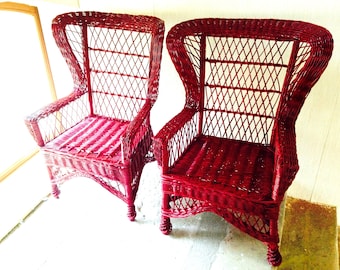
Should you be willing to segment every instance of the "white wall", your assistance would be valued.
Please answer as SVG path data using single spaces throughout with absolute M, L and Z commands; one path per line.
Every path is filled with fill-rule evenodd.
M 289 191 L 290 195 L 308 200 L 334 205 L 340 209 L 340 196 L 338 196 L 340 189 L 340 143 L 338 139 L 340 132 L 340 102 L 339 98 L 340 84 L 339 76 L 340 54 L 338 43 L 340 39 L 340 32 L 337 28 L 340 23 L 340 0 L 313 1 L 307 0 L 289 0 L 283 1 L 261 0 L 254 1 L 248 0 L 231 1 L 227 0 L 144 0 L 78 0 L 81 10 L 97 10 L 121 13 L 144 14 L 160 17 L 165 21 L 167 31 L 175 24 L 184 20 L 200 17 L 225 17 L 274 18 L 303 20 L 326 27 L 333 34 L 335 45 L 333 55 L 328 67 L 320 80 L 313 89 L 304 106 L 297 123 L 297 134 L 298 152 L 300 164 L 300 170 L 294 182 Z M 161 73 L 159 98 L 152 112 L 152 123 L 156 133 L 163 124 L 183 107 L 184 95 L 182 85 L 174 69 L 164 46 L 164 52 Z M 56 67 L 55 77 L 61 76 Z M 75 8 L 70 6 L 63 9 L 70 10 Z M 42 14 L 48 14 L 47 10 L 41 10 Z M 57 86 L 57 91 L 62 91 L 61 87 Z M 337 221 L 340 225 L 340 213 Z M 45 23 L 49 24 L 46 16 Z

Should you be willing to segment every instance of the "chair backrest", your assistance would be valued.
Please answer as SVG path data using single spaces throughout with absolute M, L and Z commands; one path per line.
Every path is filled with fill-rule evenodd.
M 167 37 L 167 47 L 176 68 L 184 84 L 186 92 L 186 106 L 197 110 L 197 121 L 199 121 L 199 134 L 228 138 L 264 144 L 270 144 L 273 131 L 277 120 L 295 122 L 302 105 L 311 88 L 316 82 L 326 67 L 331 56 L 333 45 L 332 36 L 326 29 L 309 23 L 296 21 L 265 19 L 228 19 L 206 18 L 179 23 L 170 30 Z
M 88 95 L 91 114 L 105 116 L 125 120 L 132 120 L 148 99 L 153 104 L 157 98 L 162 47 L 164 36 L 164 22 L 156 17 L 96 12 L 71 12 L 57 16 L 53 21 L 52 29 L 55 40 L 69 67 L 72 74 L 75 87 L 73 91 L 81 91 Z

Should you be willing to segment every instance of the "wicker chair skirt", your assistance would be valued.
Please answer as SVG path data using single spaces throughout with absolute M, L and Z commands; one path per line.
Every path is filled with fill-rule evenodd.
M 244 198 L 237 197 L 230 193 L 227 195 L 208 187 L 199 189 L 193 184 L 184 186 L 181 181 L 175 181 L 168 176 L 163 176 L 163 191 L 166 207 L 162 206 L 162 216 L 170 218 L 183 218 L 205 212 L 212 212 L 220 216 L 240 230 L 261 241 L 269 243 L 279 243 L 279 236 L 277 231 L 270 229 L 276 227 L 278 218 L 280 211 L 280 205 L 273 201 L 262 202 L 249 200 Z
M 167 201 L 162 209 L 162 215 L 169 217 L 184 217 L 208 211 L 216 213 L 243 231 L 265 242 L 278 242 L 278 235 L 270 233 L 270 223 L 277 219 L 279 212 L 279 204 L 271 199 L 271 193 L 273 181 L 274 154 L 271 147 L 259 144 L 207 136 L 199 136 L 190 146 L 187 150 L 177 161 L 167 174 L 162 174 L 163 192 Z

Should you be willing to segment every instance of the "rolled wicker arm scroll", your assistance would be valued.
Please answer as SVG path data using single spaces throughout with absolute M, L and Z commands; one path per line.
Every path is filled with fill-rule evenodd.
M 25 123 L 36 142 L 41 147 L 61 134 L 66 130 L 76 124 L 82 119 L 90 114 L 88 106 L 86 106 L 87 100 L 87 94 L 83 92 L 78 91 L 73 93 L 50 104 L 46 106 L 32 114 L 26 117 Z
M 163 169 L 166 170 L 173 165 L 178 158 L 188 147 L 194 139 L 198 134 L 198 119 L 196 111 L 194 109 L 184 108 L 183 110 L 164 126 L 154 138 L 154 153 L 158 162 L 159 162 Z
M 284 122 L 279 122 L 277 127 L 276 132 L 274 139 L 275 157 L 275 165 L 273 193 L 273 199 L 275 200 L 283 198 L 285 193 L 291 184 L 295 177 L 295 176 L 299 169 L 297 154 L 296 143 L 295 124 L 288 124 Z

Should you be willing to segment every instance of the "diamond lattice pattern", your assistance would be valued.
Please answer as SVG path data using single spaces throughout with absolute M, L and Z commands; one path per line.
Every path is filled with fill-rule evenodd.
M 289 61 L 292 46 L 292 42 L 285 42 L 269 40 L 260 40 L 244 38 L 207 37 L 206 42 L 205 87 L 205 114 L 204 133 L 211 135 L 259 143 L 268 144 L 270 139 L 271 131 L 282 89 Z
M 85 72 L 84 69 L 84 57 L 82 41 L 82 34 L 81 27 L 78 25 L 67 25 L 65 30 L 66 32 L 67 38 L 70 45 L 71 49 L 79 64 L 79 66 L 82 70 L 83 74 Z M 71 70 L 71 73 L 77 73 L 73 70 Z M 71 68 L 72 68 L 73 65 L 67 65 Z
M 59 111 L 55 111 L 54 113 L 50 113 L 47 117 L 41 119 L 39 123 L 40 128 L 44 141 L 47 142 L 51 141 L 53 139 L 78 123 L 90 114 L 88 103 L 88 94 L 84 92 L 79 98 L 72 102 L 62 107 Z
M 98 27 L 88 27 L 88 37 L 91 80 L 91 85 L 93 94 L 94 112 L 98 114 L 125 120 L 132 120 L 140 109 L 144 102 L 147 96 L 149 71 L 151 33 L 128 31 L 117 29 L 106 29 Z
M 197 43 L 202 42 L 199 37 L 186 37 L 186 48 L 189 54 L 199 81 L 200 73 L 204 78 L 204 100 L 203 133 L 209 135 L 266 144 L 270 142 L 271 131 L 278 107 L 293 46 L 293 42 L 244 38 L 215 37 L 205 38 L 206 49 L 205 54 L 205 65 L 200 65 L 200 51 Z

